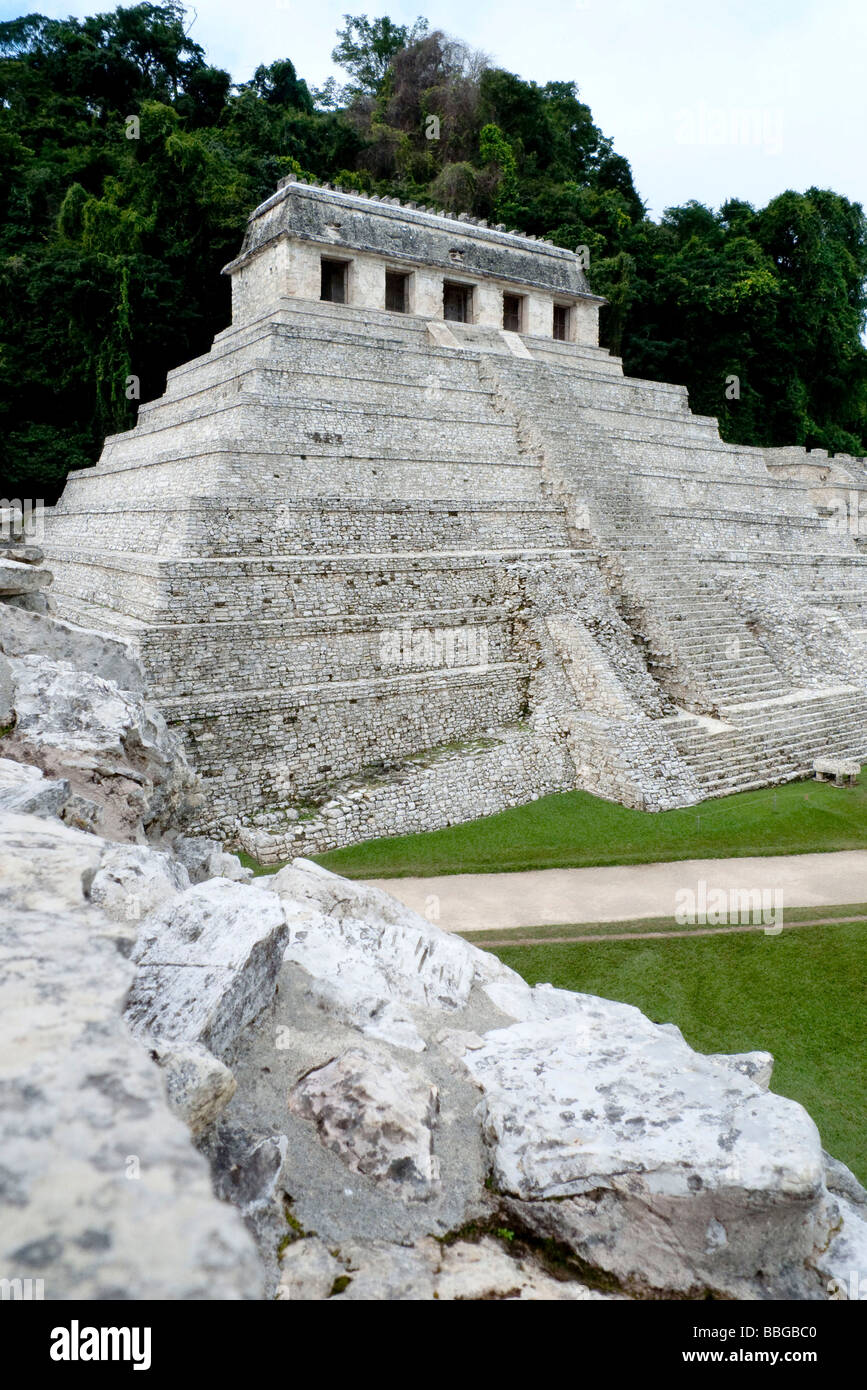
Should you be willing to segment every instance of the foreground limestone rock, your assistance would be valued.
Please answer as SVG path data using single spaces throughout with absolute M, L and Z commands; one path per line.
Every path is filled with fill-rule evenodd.
M 115 683 L 75 669 L 72 663 L 35 655 L 9 659 L 13 680 L 12 702 L 16 725 L 4 740 L 4 753 L 17 761 L 37 766 L 50 777 L 67 779 L 77 799 L 75 812 L 67 811 L 67 820 L 119 840 L 138 841 L 161 834 L 169 825 L 181 822 L 192 804 L 195 781 L 180 744 L 156 709 L 137 695 L 123 691 Z
M 0 815 L 0 1200 L 0 1263 L 9 1277 L 43 1279 L 45 1299 L 253 1299 L 261 1295 L 262 1275 L 256 1251 L 237 1213 L 214 1199 L 205 1162 L 192 1148 L 186 1128 L 168 1112 L 159 1071 L 123 1023 L 122 1010 L 134 969 L 116 949 L 107 920 L 85 900 L 84 885 L 105 847 L 98 839 L 33 818 Z M 19 861 L 29 853 L 34 873 L 27 879 Z
M 63 913 L 64 909 L 84 907 L 88 901 L 88 888 L 98 871 L 104 856 L 116 847 L 101 838 L 71 828 L 54 819 L 42 819 L 31 815 L 0 812 L 0 898 L 8 904 L 13 903 L 21 909 Z M 99 916 L 107 929 L 110 924 Z
M 56 820 L 35 821 L 31 816 L 1 815 L 0 820 L 0 900 L 50 912 L 74 909 L 99 908 L 87 917 L 91 933 L 112 943 L 124 955 L 129 955 L 136 944 L 139 921 L 190 886 L 186 869 L 168 854 L 143 846 L 118 845 L 64 825 Z M 182 1045 L 153 1047 L 151 1053 L 163 1069 L 170 1108 L 197 1134 L 211 1122 L 235 1092 L 231 1071 L 202 1047 Z
M 17 813 L 51 817 L 59 816 L 69 799 L 70 789 L 68 781 L 64 779 L 49 779 L 37 768 L 0 757 L 0 810 Z
M 849 1229 L 848 1259 L 867 1229 L 851 1202 L 848 1211 L 828 1189 L 818 1130 L 800 1105 L 767 1091 L 772 1061 L 768 1053 L 705 1057 L 693 1052 L 674 1025 L 657 1026 L 632 1007 L 542 986 L 533 989 L 499 962 L 364 886 L 347 883 L 308 863 L 297 861 L 261 886 L 280 895 L 293 929 L 286 960 L 315 976 L 307 993 L 332 1022 L 332 1058 L 349 1030 L 370 1034 L 369 1018 L 358 1009 L 341 976 L 359 970 L 376 994 L 378 1012 L 399 1007 L 425 1047 L 411 1064 L 414 1073 L 430 1075 L 446 1054 L 457 1058 L 479 1088 L 481 1120 L 498 1207 L 520 1230 L 558 1242 L 606 1285 L 636 1297 L 826 1297 L 830 1264 L 843 1257 L 826 1253 L 842 1223 Z M 346 1120 L 337 1148 L 345 1147 L 358 1115 L 341 1114 L 336 1087 L 321 1086 L 320 1104 L 333 1105 L 321 1137 L 327 1148 Z M 508 1026 L 480 1025 L 478 1010 L 484 998 Z M 407 1040 L 379 1035 L 382 1052 L 405 1056 Z M 309 1225 L 331 1237 L 324 1204 L 308 1217 Z M 328 1061 L 308 1077 L 341 1077 L 341 1064 Z M 433 1130 L 435 1156 L 440 1130 Z
M 276 1295 L 277 1300 L 294 1301 L 320 1301 L 330 1297 L 338 1280 L 345 1275 L 345 1268 L 322 1241 L 313 1237 L 297 1241 L 289 1246 L 283 1257 L 280 1282 Z
M 191 884 L 186 869 L 168 854 L 141 846 L 116 845 L 109 848 L 101 857 L 100 865 L 89 886 L 89 899 L 111 918 L 118 921 L 138 921 L 188 888 Z
M 407 1248 L 382 1241 L 361 1241 L 343 1246 L 336 1255 L 314 1236 L 291 1243 L 282 1257 L 278 1301 L 311 1301 L 333 1298 L 339 1301 L 466 1301 L 504 1299 L 523 1301 L 584 1301 L 608 1298 L 574 1279 L 555 1279 L 527 1255 L 512 1255 L 493 1237 L 444 1243 L 428 1237 Z
M 52 582 L 52 573 L 34 566 L 33 564 L 0 556 L 0 597 L 4 598 L 22 595 L 28 595 L 50 586 Z
M 202 1045 L 220 1056 L 228 1051 L 241 1031 L 271 999 L 288 934 L 284 912 L 278 899 L 256 895 L 242 885 L 219 879 L 194 886 L 144 920 L 134 956 L 138 971 L 126 1014 L 134 1032 L 160 1040 Z
M 44 554 L 40 547 L 26 543 L 23 539 L 10 541 L 4 536 L 0 534 L 0 555 L 3 559 L 17 561 L 21 563 L 38 565 L 43 562 Z M 0 509 L 0 532 L 2 532 L 2 518 L 8 509 Z
M 14 722 L 13 685 L 13 676 L 12 669 L 6 657 L 0 652 L 0 727 L 5 733 Z
M 224 851 L 220 843 L 205 837 L 176 836 L 172 841 L 172 853 L 185 867 L 193 884 L 220 877 L 240 882 L 250 882 L 253 877 L 252 871 L 243 867 L 236 855 Z
M 98 676 L 117 685 L 123 690 L 139 693 L 144 690 L 144 676 L 140 659 L 128 644 L 106 633 L 73 625 L 53 616 L 30 611 L 4 603 L 0 605 L 0 649 L 9 657 L 40 655 L 54 661 L 69 662 L 76 670 Z
M 46 1278 L 46 1297 L 217 1297 L 258 1296 L 258 1275 L 240 1215 L 214 1202 L 189 1132 L 206 1155 L 216 1191 L 236 1206 L 259 1243 L 269 1296 L 311 1299 L 843 1298 L 867 1269 L 867 1195 L 849 1171 L 823 1153 L 815 1126 L 800 1105 L 768 1091 L 770 1055 L 700 1056 L 673 1025 L 656 1025 L 630 1006 L 525 982 L 496 958 L 440 930 L 393 900 L 301 861 L 256 886 L 216 877 L 187 887 L 188 871 L 166 851 L 118 845 L 50 819 L 0 814 L 0 948 L 7 981 L 0 989 L 0 1055 L 8 1084 L 0 1094 L 1 1178 L 14 1215 L 1 1252 L 13 1275 Z M 139 920 L 113 919 L 135 883 L 148 905 Z
M 458 1008 L 467 1002 L 475 970 L 463 942 L 433 926 L 378 889 L 348 883 L 308 860 L 296 859 L 290 866 L 256 884 L 282 899 L 291 931 L 286 958 L 303 967 L 311 979 L 310 992 L 325 1009 L 368 1036 L 414 1051 L 424 1051 L 425 1043 L 405 1005 L 412 1004 L 425 1008 Z
M 54 817 L 12 813 L 0 810 L 0 894 L 13 898 L 22 906 L 52 911 L 94 905 L 101 912 L 92 918 L 93 929 L 107 932 L 114 940 L 127 939 L 133 943 L 137 934 L 136 923 L 158 903 L 176 895 L 189 884 L 185 869 L 165 853 L 146 846 L 121 845 L 69 826 Z M 130 925 L 130 934 L 118 933 L 115 923 Z M 21 766 L 20 771 L 28 774 L 37 770 Z
M 381 1059 L 364 1048 L 353 1048 L 302 1078 L 289 1095 L 289 1108 L 296 1113 L 314 1122 L 323 1144 L 341 1157 L 350 1170 L 392 1183 L 411 1196 L 426 1197 L 439 1177 L 439 1164 L 433 1153 L 433 1129 L 438 1107 L 437 1088 L 397 1064 L 383 1065 Z
M 174 1047 L 157 1044 L 151 1054 L 161 1067 L 170 1108 L 187 1126 L 193 1135 L 200 1135 L 218 1118 L 236 1091 L 236 1081 L 230 1069 L 204 1047 Z
M 773 1073 L 774 1059 L 771 1053 L 759 1050 L 741 1054 L 707 1054 L 709 1060 L 749 1078 L 763 1090 L 768 1090 Z
M 290 1177 L 287 1167 L 288 1141 L 285 1134 L 275 1132 L 276 1126 L 264 1133 L 251 1129 L 245 1113 L 242 1121 L 233 1107 L 234 1120 L 221 1115 L 200 1138 L 199 1146 L 210 1162 L 215 1190 L 219 1196 L 239 1209 L 249 1230 L 255 1234 L 268 1272 L 267 1293 L 275 1292 L 275 1255 L 285 1243 L 287 1232 L 286 1219 L 287 1187 Z M 243 1090 L 238 1096 L 239 1103 L 244 1101 Z
M 435 1286 L 438 1299 L 463 1300 L 507 1298 L 525 1301 L 552 1300 L 587 1301 L 606 1297 L 576 1281 L 558 1281 L 543 1272 L 526 1259 L 510 1257 L 499 1243 L 488 1236 L 477 1243 L 462 1241 L 446 1246 L 442 1251 Z
M 521 1024 L 488 1035 L 485 1047 L 468 1053 L 467 1066 L 483 1086 L 485 1126 L 492 1147 L 494 1183 L 511 1198 L 510 1209 L 541 1236 L 556 1238 L 636 1292 L 655 1290 L 699 1295 L 704 1288 L 735 1297 L 804 1295 L 804 1263 L 825 1245 L 836 1218 L 824 1188 L 821 1144 L 814 1124 L 800 1105 L 759 1089 L 751 1079 L 698 1054 L 648 1021 L 637 1009 L 585 996 L 575 996 L 574 1010 L 561 1019 Z

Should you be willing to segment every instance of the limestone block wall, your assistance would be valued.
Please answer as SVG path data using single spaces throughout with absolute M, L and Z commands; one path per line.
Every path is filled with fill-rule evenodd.
M 330 784 L 352 774 L 362 777 L 388 764 L 446 745 L 472 739 L 485 731 L 516 722 L 525 711 L 526 695 L 518 668 L 507 666 L 480 672 L 457 670 L 402 674 L 377 682 L 360 680 L 347 685 L 269 692 L 265 700 L 261 694 L 196 696 L 190 701 L 162 698 L 161 707 L 168 723 L 184 733 L 207 797 L 200 826 L 220 827 L 223 835 L 266 807 L 286 809 L 322 794 Z
M 508 499 L 474 502 L 413 499 L 379 503 L 367 497 L 344 501 L 329 497 L 298 498 L 290 504 L 281 493 L 266 500 L 260 496 L 197 498 L 173 509 L 155 511 L 142 502 L 129 505 L 121 515 L 105 504 L 92 510 L 85 505 L 55 513 L 52 524 L 53 543 L 76 547 L 96 541 L 102 550 L 125 553 L 135 549 L 167 557 L 176 554 L 228 558 L 238 555 L 296 555 L 353 552 L 460 551 L 479 543 L 484 549 L 553 548 L 569 544 L 561 508 L 535 500 Z
M 385 305 L 385 286 L 386 264 L 382 259 L 366 256 L 355 256 L 349 264 L 348 271 L 348 303 L 383 309 Z
M 159 566 L 149 557 L 112 554 L 111 556 L 62 558 L 58 561 L 62 568 L 62 584 L 54 600 L 59 617 L 78 622 L 77 615 L 86 610 L 89 617 L 95 610 L 101 614 L 99 624 L 111 632 L 123 632 L 159 617 L 164 613 L 168 602 L 168 587 Z
M 825 450 L 790 447 L 763 450 L 766 464 L 772 476 L 800 483 L 810 504 L 818 513 L 829 536 L 838 539 L 838 548 L 845 548 L 847 540 L 864 549 L 867 545 L 867 459 L 839 454 L 830 459 Z
M 126 554 L 134 551 L 154 556 L 181 552 L 190 537 L 190 523 L 196 514 L 185 509 L 185 499 L 178 499 L 178 507 L 147 505 L 144 499 L 137 501 L 130 499 L 120 514 L 112 503 L 82 500 L 80 504 L 66 503 L 63 509 L 54 508 L 51 519 L 52 544 L 70 551 L 86 551 L 88 545 L 105 552 Z
M 169 611 L 183 613 L 186 621 L 204 625 L 262 617 L 270 607 L 276 615 L 307 617 L 361 611 L 370 614 L 403 614 L 421 606 L 425 611 L 496 606 L 503 598 L 502 560 L 499 556 L 467 554 L 453 555 L 282 557 L 167 562 L 160 572 Z
M 574 768 L 563 743 L 551 738 L 539 738 L 524 726 L 492 731 L 492 737 L 476 740 L 474 744 L 404 763 L 378 778 L 367 778 L 363 785 L 341 784 L 321 805 L 286 814 L 277 810 L 260 812 L 235 830 L 237 844 L 264 864 L 278 863 L 299 855 L 309 855 L 362 840 L 400 833 L 421 832 L 496 813 L 555 792 L 569 790 L 574 784 Z
M 277 299 L 287 295 L 300 298 L 319 298 L 319 286 L 312 284 L 313 265 L 311 256 L 306 279 L 297 254 L 289 241 L 283 240 L 274 244 L 269 255 L 255 258 L 239 268 L 231 283 L 232 297 L 232 319 L 237 323 L 252 321 L 267 313 Z M 318 274 L 318 259 L 315 267 Z
M 582 382 L 567 391 L 560 377 L 539 379 L 539 363 L 504 363 L 490 359 L 487 377 L 501 379 L 503 396 L 524 415 L 524 425 L 550 471 L 556 471 L 564 488 L 581 493 L 587 502 L 599 501 L 600 522 L 612 539 L 658 542 L 664 532 L 674 543 L 696 550 L 734 545 L 793 549 L 847 552 L 852 544 L 825 529 L 808 492 L 769 474 L 762 451 L 721 445 L 714 421 L 702 421 L 665 406 L 664 397 L 620 388 L 616 380 L 604 383 L 590 398 Z M 544 386 L 555 409 L 546 413 L 541 408 Z
M 502 399 L 519 412 L 525 432 L 539 452 L 545 473 L 558 496 L 586 510 L 588 540 L 603 544 L 612 557 L 625 548 L 634 559 L 619 561 L 609 573 L 624 593 L 633 622 L 642 629 L 657 676 L 677 700 L 711 713 L 726 701 L 780 697 L 787 689 L 787 676 L 769 649 L 759 650 L 751 632 L 720 593 L 710 594 L 684 557 L 731 551 L 765 557 L 770 550 L 787 555 L 851 553 L 852 545 L 846 536 L 830 536 L 807 492 L 770 476 L 761 451 L 722 446 L 703 422 L 663 411 L 651 430 L 626 399 L 617 409 L 615 382 L 605 388 L 614 398 L 606 426 L 600 409 L 585 407 L 581 389 L 565 392 L 561 378 L 545 374 L 543 389 L 538 365 L 488 361 L 486 376 L 502 381 Z M 544 388 L 554 411 L 541 409 Z M 659 564 L 649 564 L 646 556 L 658 550 Z M 802 607 L 810 600 L 802 591 L 795 601 Z
M 190 476 L 201 477 L 203 493 L 218 497 L 233 485 L 248 491 L 254 485 L 260 497 L 268 497 L 275 509 L 286 504 L 286 497 L 311 498 L 371 497 L 378 487 L 388 489 L 388 500 L 439 500 L 453 492 L 460 504 L 465 494 L 490 502 L 539 501 L 540 471 L 537 462 L 525 455 L 496 461 L 457 459 L 427 461 L 418 457 L 347 456 L 337 452 L 338 444 L 304 442 L 290 454 L 271 439 L 266 447 L 246 448 L 239 438 L 233 447 L 171 459 L 156 455 L 151 463 L 140 461 L 96 475 L 90 469 L 71 475 L 63 498 L 52 514 L 51 522 L 78 512 L 86 516 L 93 510 L 93 539 L 110 541 L 113 533 L 108 517 L 124 513 L 127 502 L 135 507 L 157 506 L 171 528 L 171 518 L 184 519 L 189 511 Z M 117 491 L 116 502 L 107 505 L 104 500 L 107 485 Z M 106 529 L 100 531 L 100 513 Z M 163 543 L 170 539 L 164 528 Z
M 140 649 L 150 676 L 150 687 L 156 696 L 180 695 L 191 699 L 203 691 L 279 689 L 354 681 L 362 671 L 370 678 L 390 678 L 429 670 L 452 671 L 500 666 L 512 659 L 511 634 L 508 615 L 499 610 L 458 610 L 400 615 L 290 619 L 251 619 L 241 623 L 164 625 L 141 634 Z
M 553 307 L 556 302 L 565 302 L 570 311 L 568 341 L 598 346 L 598 300 L 563 300 L 505 280 L 472 278 L 458 265 L 450 272 L 441 273 L 358 251 L 350 255 L 327 242 L 318 244 L 279 240 L 239 267 L 232 277 L 233 322 L 239 325 L 247 324 L 270 312 L 276 297 L 319 302 L 321 295 L 321 259 L 343 260 L 346 266 L 346 304 L 357 309 L 385 311 L 385 270 L 395 269 L 407 275 L 407 314 L 425 319 L 443 320 L 443 282 L 463 284 L 471 291 L 471 323 L 499 331 L 503 326 L 503 294 L 517 294 L 524 304 L 521 333 L 547 340 L 553 336 Z
M 227 440 L 220 440 L 224 448 L 206 449 L 160 447 L 159 439 L 137 440 L 137 447 L 125 447 L 125 460 L 117 458 L 113 443 L 125 436 L 114 436 L 106 441 L 107 458 L 94 469 L 75 470 L 68 476 L 63 495 L 57 505 L 55 515 L 62 515 L 80 505 L 95 511 L 112 507 L 106 501 L 106 495 L 110 490 L 115 496 L 113 511 L 122 511 L 126 503 L 157 503 L 160 510 L 181 508 L 189 497 L 191 478 L 194 473 L 204 488 L 219 488 L 229 451 L 225 448 Z
M 570 716 L 568 746 L 573 761 L 575 778 L 581 787 L 603 798 L 616 801 L 639 810 L 656 812 L 692 804 L 702 799 L 699 785 L 688 763 L 663 730 L 639 715 L 618 719 L 604 716 L 587 709 L 583 714 Z
M 867 570 L 863 562 L 844 566 L 832 563 L 821 565 L 814 560 L 805 564 L 775 563 L 759 567 L 755 562 L 746 565 L 720 564 L 716 570 L 718 586 L 749 625 L 754 636 L 785 674 L 793 689 L 845 683 L 867 691 Z
M 269 514 L 271 546 L 295 554 L 312 552 L 373 551 L 461 551 L 475 544 L 487 549 L 543 548 L 550 549 L 569 544 L 561 510 L 541 502 L 506 500 L 493 503 L 405 502 L 348 504 L 327 499 L 295 504 L 281 503 Z M 232 535 L 235 528 L 224 520 L 220 527 L 209 517 L 208 550 L 237 548 L 242 537 Z M 251 530 L 247 514 L 247 533 Z
M 204 405 L 185 414 L 180 404 L 175 405 L 157 420 L 152 417 L 142 423 L 138 437 L 113 451 L 112 460 L 133 461 L 147 435 L 157 449 L 169 435 L 175 448 L 199 451 L 224 440 L 226 434 L 245 442 L 245 450 L 265 453 L 276 437 L 293 438 L 302 455 L 316 454 L 318 445 L 341 446 L 338 454 L 363 456 L 372 444 L 380 457 L 427 458 L 459 462 L 470 454 L 481 462 L 495 463 L 517 450 L 513 425 L 475 420 L 442 420 L 433 408 L 423 418 L 414 413 L 389 412 L 384 406 L 362 407 L 319 405 L 267 398 L 267 393 L 246 394 L 242 387 L 233 402 L 211 416 Z
M 573 307 L 572 312 L 573 328 L 572 339 L 575 343 L 597 347 L 599 340 L 599 319 L 598 310 L 579 300 Z
M 443 307 L 443 276 L 420 266 L 413 274 L 411 284 L 410 312 L 422 318 L 438 319 L 442 317 Z
M 536 567 L 520 566 L 524 603 L 522 614 L 525 626 L 515 646 L 530 665 L 529 720 L 541 741 L 560 742 L 568 751 L 576 784 L 592 793 L 642 810 L 655 811 L 688 804 L 700 798 L 696 779 L 670 738 L 661 718 L 672 708 L 652 681 L 631 633 L 618 612 L 598 570 L 591 562 L 577 567 L 564 562 L 550 574 Z

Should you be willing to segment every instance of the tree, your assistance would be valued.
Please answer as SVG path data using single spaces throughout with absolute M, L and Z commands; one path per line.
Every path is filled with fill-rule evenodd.
M 867 304 L 867 220 L 861 207 L 832 192 L 813 188 L 802 194 L 786 191 L 758 212 L 747 203 L 732 199 L 717 213 L 695 202 L 667 210 L 659 226 L 646 221 L 636 226 L 627 239 L 636 264 L 621 348 L 628 372 L 687 384 L 693 409 L 719 417 L 723 437 L 733 442 L 767 444 L 793 443 L 861 454 L 867 441 L 867 354 L 861 341 Z M 736 375 L 740 384 L 740 398 L 728 399 L 723 383 Z
M 481 128 L 479 142 L 479 151 L 481 162 L 493 165 L 496 171 L 496 190 L 493 197 L 493 209 L 497 218 L 511 225 L 520 219 L 520 207 L 516 160 L 512 147 L 497 125 L 490 123 Z
M 249 84 L 239 90 L 251 89 L 269 105 L 289 107 L 308 112 L 313 111 L 313 101 L 305 80 L 297 78 L 295 67 L 289 59 L 278 60 L 267 66 L 261 65 L 257 67 Z
M 370 20 L 366 15 L 356 16 L 344 14 L 345 27 L 337 32 L 338 42 L 331 54 L 332 61 L 349 72 L 352 80 L 344 90 L 344 99 L 349 100 L 358 95 L 376 95 L 393 59 L 398 52 L 415 43 L 428 32 L 428 21 L 419 15 L 412 26 L 395 24 L 388 16 Z

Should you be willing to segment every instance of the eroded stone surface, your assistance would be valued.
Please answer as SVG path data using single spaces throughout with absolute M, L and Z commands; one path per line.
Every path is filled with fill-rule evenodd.
M 200 1134 L 213 1124 L 232 1099 L 236 1089 L 236 1081 L 230 1069 L 203 1047 L 168 1047 L 158 1044 L 151 1052 L 161 1069 L 170 1107 L 184 1122 L 195 1136 Z
M 0 728 L 8 729 L 14 721 L 14 701 L 13 697 L 14 685 L 12 668 L 7 658 L 0 651 Z M 6 605 L 0 605 L 1 610 Z
M 172 852 L 186 868 L 192 884 L 219 877 L 241 882 L 250 882 L 253 877 L 252 871 L 243 867 L 236 855 L 225 852 L 219 842 L 203 837 L 176 836 L 172 843 Z
M 284 1252 L 281 1263 L 281 1274 L 276 1296 L 278 1301 L 317 1301 L 329 1298 L 337 1280 L 345 1275 L 345 1268 L 330 1252 L 322 1241 L 313 1237 L 291 1243 Z
M 390 1242 L 371 1240 L 344 1243 L 339 1248 L 339 1274 L 350 1279 L 345 1288 L 333 1296 L 339 1301 L 425 1301 L 434 1299 L 436 1288 L 436 1273 L 440 1258 L 440 1245 L 432 1238 L 422 1239 L 410 1245 L 402 1245 Z
M 99 676 L 127 691 L 140 692 L 144 690 L 144 675 L 140 658 L 129 644 L 109 634 L 71 624 L 57 618 L 0 603 L 0 649 L 11 657 L 39 655 L 55 661 L 68 662 L 77 670 Z
M 434 1152 L 434 1128 L 438 1107 L 438 1090 L 426 1080 L 367 1048 L 351 1048 L 325 1065 L 306 1074 L 289 1095 L 289 1109 L 314 1123 L 322 1143 L 341 1158 L 349 1169 L 388 1183 L 408 1197 L 428 1197 L 439 1177 L 439 1164 Z
M 571 996 L 571 1010 L 564 1018 L 520 1024 L 487 1035 L 485 1048 L 468 1052 L 464 1061 L 484 1090 L 484 1123 L 492 1146 L 495 1182 L 500 1189 L 520 1200 L 514 1205 L 530 1228 L 556 1237 L 630 1286 L 690 1291 L 705 1286 L 742 1296 L 748 1286 L 775 1291 L 770 1296 L 804 1296 L 803 1261 L 827 1239 L 834 1217 L 824 1189 L 821 1146 L 815 1125 L 800 1105 L 765 1091 L 738 1069 L 696 1054 L 669 1031 L 655 1026 L 634 1008 L 586 996 Z
M 287 1233 L 285 1215 L 288 1198 L 286 1193 L 288 1142 L 286 1135 L 274 1128 L 265 1132 L 242 1121 L 235 1106 L 222 1115 L 201 1136 L 200 1147 L 209 1159 L 216 1193 L 240 1210 L 249 1229 L 255 1233 L 268 1269 L 268 1294 L 272 1292 L 279 1271 L 275 1270 L 274 1257 Z
M 586 1301 L 609 1297 L 571 1278 L 555 1279 L 528 1255 L 517 1255 L 489 1235 L 478 1239 L 441 1242 L 429 1237 L 408 1245 L 372 1240 L 343 1243 L 332 1251 L 316 1237 L 299 1240 L 288 1247 L 282 1259 L 278 1299 L 357 1301 L 479 1301 L 502 1300 L 533 1301 Z
M 84 906 L 89 887 L 109 846 L 105 840 L 74 829 L 57 821 L 29 815 L 0 812 L 0 897 L 10 905 L 49 912 Z
M 117 839 L 136 841 L 161 832 L 171 821 L 181 821 L 190 808 L 195 780 L 178 740 L 168 729 L 159 711 L 136 694 L 125 692 L 112 682 L 74 668 L 70 663 L 33 655 L 10 659 L 14 682 L 13 699 L 16 725 L 4 742 L 4 752 L 16 760 L 40 767 L 49 777 L 67 778 L 73 791 L 96 810 L 88 827 Z
M 420 1053 L 425 1045 L 406 1005 L 454 1011 L 467 1001 L 475 972 L 473 956 L 461 939 L 446 934 L 378 889 L 352 884 L 302 858 L 275 875 L 257 881 L 257 889 L 277 894 L 284 904 L 291 932 L 285 958 L 303 967 L 311 977 L 310 990 L 326 1009 L 369 1036 Z
M 46 778 L 40 769 L 0 757 L 0 810 L 9 812 L 47 817 L 58 817 L 69 799 L 70 788 L 67 780 Z M 0 682 L 2 682 L 2 658 L 0 658 Z
M 169 855 L 146 846 L 119 845 L 102 837 L 76 829 L 54 818 L 3 811 L 0 806 L 0 897 L 23 908 L 34 907 L 49 911 L 90 904 L 100 909 L 100 918 L 94 918 L 107 928 L 106 918 L 129 928 L 125 936 L 131 948 L 137 938 L 137 923 L 156 906 L 188 886 L 186 870 Z M 20 765 L 29 782 L 42 789 L 46 783 L 39 770 Z M 114 940 L 123 939 L 123 934 L 114 933 Z
M 126 1014 L 135 1033 L 168 1042 L 199 1043 L 223 1058 L 243 1029 L 271 1000 L 288 933 L 283 907 L 277 897 L 254 893 L 247 886 L 216 878 L 190 888 L 145 918 L 134 954 L 137 971 Z
M 12 906 L 7 898 L 0 913 L 0 1181 L 4 1215 L 0 1227 L 0 1263 L 10 1277 L 43 1279 L 46 1300 L 260 1298 L 263 1269 L 238 1213 L 214 1199 L 205 1160 L 192 1148 L 186 1128 L 168 1111 L 159 1070 L 122 1022 L 122 1006 L 133 975 L 132 967 L 91 922 L 102 917 L 91 908 Z
M 101 857 L 100 866 L 89 886 L 89 899 L 115 921 L 137 922 L 190 886 L 189 876 L 184 866 L 167 853 L 140 846 L 110 846 Z
M 52 583 L 52 573 L 28 563 L 0 556 L 0 596 L 9 596 L 27 594 L 46 588 Z
M 757 1050 L 752 1052 L 739 1054 L 707 1054 L 708 1059 L 724 1067 L 738 1072 L 751 1080 L 764 1090 L 768 1090 L 772 1077 L 774 1062 L 773 1055 L 766 1051 Z
M 838 1219 L 829 1247 L 817 1256 L 815 1263 L 817 1271 L 824 1280 L 827 1295 L 835 1300 L 864 1301 L 867 1296 L 867 1215 L 863 1201 L 855 1202 L 844 1196 L 837 1194 Z
M 9 1085 L 0 1101 L 1 1177 L 15 1213 L 15 1242 L 1 1253 L 16 1274 L 53 1279 L 58 1290 L 171 1289 L 130 1297 L 255 1297 L 249 1241 L 239 1220 L 224 1227 L 188 1133 L 198 1134 L 219 1194 L 238 1208 L 268 1264 L 267 1290 L 283 1299 L 587 1299 L 584 1283 L 553 1278 L 524 1244 L 517 1257 L 504 1240 L 452 1240 L 470 1221 L 555 1241 L 582 1261 L 591 1284 L 629 1297 L 852 1298 L 851 1270 L 867 1275 L 867 1196 L 849 1171 L 822 1152 L 815 1126 L 800 1106 L 768 1091 L 769 1053 L 700 1056 L 672 1024 L 656 1025 L 630 1006 L 525 982 L 491 955 L 446 934 L 387 897 L 301 861 L 263 885 L 214 878 L 186 888 L 187 870 L 166 851 L 119 845 L 52 820 L 0 814 L 0 914 L 6 985 L 0 987 L 0 1054 Z M 110 919 L 136 881 L 154 894 L 154 904 L 135 921 Z M 130 1235 L 140 1217 L 159 1235 L 169 1220 L 175 1223 L 158 1250 Z M 390 1036 L 370 1037 L 369 1028 L 391 1006 Z M 150 1181 L 119 1174 L 131 1155 Z M 74 1213 L 58 1210 L 60 1190 L 75 1195 Z M 288 1233 L 296 1237 L 279 1267 L 275 1254 Z M 119 1017 L 126 998 L 138 1042 Z M 368 1013 L 357 1006 L 359 981 L 372 1002 Z
M 606 1296 L 573 1279 L 556 1280 L 525 1258 L 514 1258 L 494 1238 L 486 1237 L 475 1243 L 462 1240 L 443 1247 L 435 1285 L 437 1298 L 447 1300 L 464 1300 L 515 1299 L 522 1301 L 593 1301 Z

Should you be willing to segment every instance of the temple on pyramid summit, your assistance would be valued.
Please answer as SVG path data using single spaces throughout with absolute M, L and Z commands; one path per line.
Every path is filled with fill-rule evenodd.
M 599 298 L 590 292 L 578 255 L 544 241 L 441 211 L 289 180 L 251 215 L 239 257 L 231 263 L 233 318 L 206 355 L 170 372 L 164 396 L 141 407 L 135 429 L 107 439 L 98 465 L 72 473 L 45 526 L 58 616 L 132 640 L 143 658 L 152 699 L 185 738 L 205 791 L 198 830 L 235 843 L 266 862 L 385 835 L 447 826 L 574 787 L 651 812 L 808 775 L 817 759 L 867 759 L 867 472 L 866 461 L 795 448 L 740 447 L 722 442 L 715 419 L 690 413 L 685 387 L 624 377 L 621 362 L 598 345 Z

